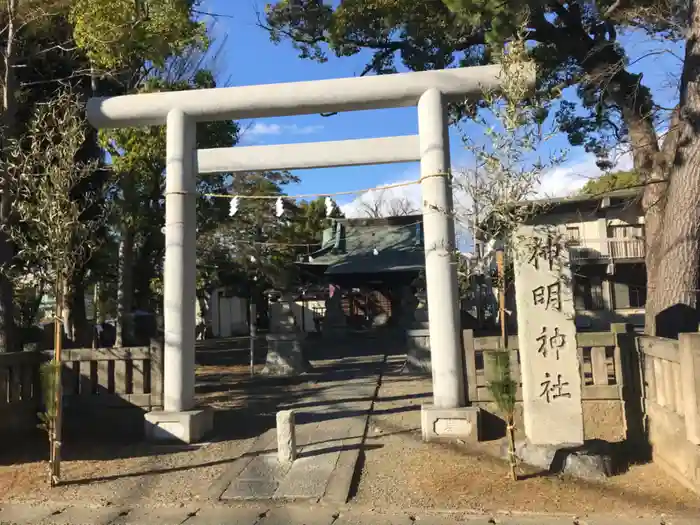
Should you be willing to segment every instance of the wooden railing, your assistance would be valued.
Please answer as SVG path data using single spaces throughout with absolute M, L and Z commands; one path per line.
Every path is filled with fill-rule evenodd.
M 680 352 L 678 341 L 653 337 L 640 337 L 638 345 L 644 357 L 645 399 L 647 403 L 652 402 L 680 416 L 684 416 L 683 398 L 681 378 Z
M 622 239 L 587 239 L 571 241 L 569 245 L 571 260 L 574 261 L 597 260 L 606 259 L 614 260 L 635 259 L 643 259 L 645 256 L 645 242 L 643 238 L 626 238 Z
M 155 343 L 150 346 L 112 349 L 73 349 L 64 351 L 62 357 L 62 381 L 66 411 L 77 412 L 90 408 L 136 407 L 148 411 L 162 407 L 162 390 L 163 380 L 162 363 L 163 353 L 161 344 Z M 0 353 L 0 430 L 24 428 L 35 423 L 36 415 L 43 403 L 40 375 L 40 365 L 52 358 L 52 351 Z
M 611 259 L 640 259 L 645 257 L 645 241 L 641 238 L 628 238 L 626 239 L 612 239 L 608 241 L 609 255 Z
M 622 366 L 616 334 L 612 332 L 577 333 L 577 342 L 582 380 L 582 396 L 584 400 L 622 400 Z M 463 335 L 465 362 L 467 373 L 468 397 L 471 402 L 488 402 L 494 400 L 488 388 L 489 383 L 497 377 L 492 358 L 493 353 L 502 350 L 500 336 L 474 338 L 472 330 L 465 330 Z M 520 361 L 517 336 L 509 336 L 508 341 L 508 350 L 511 354 L 510 364 L 512 377 L 518 382 L 517 400 L 522 402 Z

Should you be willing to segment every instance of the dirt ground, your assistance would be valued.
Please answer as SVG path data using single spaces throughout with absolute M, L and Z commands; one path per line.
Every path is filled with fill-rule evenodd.
M 554 512 L 581 515 L 591 513 L 615 514 L 633 517 L 674 513 L 700 516 L 700 497 L 683 487 L 654 464 L 633 466 L 626 472 L 600 484 L 590 483 L 541 474 L 531 470 L 521 470 L 524 478 L 516 482 L 510 481 L 507 463 L 497 458 L 501 441 L 481 443 L 477 446 L 424 444 L 420 435 L 420 405 L 431 400 L 431 379 L 417 379 L 395 373 L 401 365 L 394 363 L 384 376 L 370 423 L 364 462 L 358 488 L 352 503 L 370 507 L 414 509 L 459 509 L 481 512 L 515 511 L 522 512 Z
M 63 450 L 62 478 L 66 484 L 54 489 L 47 490 L 47 466 L 44 458 L 35 454 L 46 451 L 45 436 L 39 435 L 20 446 L 12 446 L 12 458 L 3 460 L 2 455 L 9 456 L 8 451 L 0 455 L 0 500 L 13 501 L 62 501 L 79 500 L 101 505 L 119 502 L 126 505 L 147 504 L 152 505 L 169 504 L 206 497 L 206 490 L 231 462 L 245 452 L 258 432 L 264 430 L 265 419 L 257 422 L 258 428 L 247 428 L 245 424 L 238 425 L 240 432 L 225 433 L 216 441 L 197 446 L 148 444 L 142 441 L 120 441 L 87 439 L 67 442 Z M 231 427 L 226 418 L 243 423 L 250 407 L 246 406 L 246 398 L 251 395 L 255 396 L 254 406 L 263 411 L 268 397 L 263 390 L 256 392 L 254 388 L 243 388 L 249 374 L 247 366 L 209 366 L 198 369 L 198 386 L 216 385 L 211 391 L 203 393 L 201 398 L 210 400 L 212 405 L 220 409 L 217 425 Z M 273 415 L 268 422 L 272 426 Z
M 310 406 L 330 388 L 342 385 L 343 381 L 369 373 L 376 377 L 377 365 L 369 369 L 349 361 L 338 376 L 331 379 L 326 376 L 330 365 L 317 361 L 318 369 L 312 374 L 298 378 L 250 378 L 247 346 L 234 349 L 222 343 L 197 352 L 197 396 L 199 401 L 216 409 L 214 438 L 208 442 L 191 446 L 147 443 L 140 437 L 128 440 L 103 435 L 67 438 L 63 448 L 62 485 L 50 490 L 47 483 L 47 462 L 48 448 L 45 435 L 37 432 L 35 436 L 0 446 L 0 502 L 80 502 L 102 506 L 111 504 L 156 506 L 191 503 L 210 498 L 209 489 L 233 461 L 246 453 L 255 438 L 275 426 L 276 411 L 281 407 Z M 257 357 L 256 374 L 264 367 L 264 348 Z M 142 429 L 143 418 L 139 416 L 132 421 Z
M 640 516 L 674 513 L 700 515 L 700 498 L 670 478 L 653 464 L 638 466 L 600 485 L 524 472 L 529 476 L 516 482 L 509 481 L 507 464 L 495 457 L 500 446 L 499 442 L 488 442 L 472 448 L 422 443 L 420 436 L 420 405 L 431 398 L 431 380 L 396 374 L 402 360 L 392 358 L 385 373 L 370 423 L 361 473 L 351 505 L 380 509 L 458 509 L 479 512 L 515 511 L 524 512 L 598 513 Z M 197 388 L 201 400 L 219 409 L 216 420 L 217 439 L 194 447 L 127 442 L 78 440 L 65 444 L 63 470 L 65 485 L 54 490 L 47 490 L 45 460 L 36 452 L 48 450 L 42 435 L 37 440 L 0 448 L 0 501 L 80 501 L 98 505 L 112 504 L 153 506 L 191 503 L 208 498 L 208 490 L 229 464 L 247 450 L 256 436 L 275 425 L 275 407 L 307 399 L 324 386 L 312 378 L 284 383 L 274 380 L 250 381 L 248 365 L 217 358 L 206 361 L 198 370 Z

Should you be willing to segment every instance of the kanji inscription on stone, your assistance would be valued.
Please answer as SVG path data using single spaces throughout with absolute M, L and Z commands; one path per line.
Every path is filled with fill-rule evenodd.
M 533 302 L 536 305 L 542 305 L 546 309 L 561 310 L 561 282 L 558 280 L 545 286 L 538 286 L 532 290 Z
M 539 342 L 538 352 L 544 356 L 542 357 L 548 357 L 553 351 L 556 360 L 559 360 L 559 353 L 561 348 L 563 348 L 566 342 L 566 338 L 563 334 L 559 333 L 559 328 L 555 327 L 552 334 L 548 334 L 547 327 L 542 327 L 542 333 L 535 339 Z
M 550 403 L 558 398 L 562 397 L 571 398 L 571 393 L 566 390 L 570 383 L 562 380 L 561 374 L 556 374 L 556 381 L 552 379 L 550 373 L 546 372 L 545 375 L 545 380 L 540 383 L 542 390 L 539 396 L 545 399 L 547 403 Z
M 543 231 L 539 226 L 521 225 L 514 236 L 514 269 L 519 351 L 521 363 L 524 424 L 527 440 L 534 444 L 547 445 L 571 445 L 583 443 L 583 422 L 581 400 L 581 376 L 576 340 L 575 317 L 568 249 L 556 241 L 559 237 L 556 231 Z
M 559 260 L 561 251 L 561 245 L 554 239 L 552 235 L 547 234 L 544 238 L 540 236 L 532 237 L 528 250 L 528 263 L 539 269 L 541 261 L 544 261 L 551 271 L 554 268 L 554 264 Z

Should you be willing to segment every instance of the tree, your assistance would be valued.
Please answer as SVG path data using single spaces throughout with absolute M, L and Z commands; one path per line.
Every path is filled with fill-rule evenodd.
M 95 166 L 88 163 L 76 162 L 84 143 L 88 127 L 78 95 L 65 90 L 58 92 L 50 104 L 39 105 L 26 134 L 12 143 L 9 157 L 3 165 L 3 172 L 8 174 L 14 197 L 13 210 L 16 220 L 12 226 L 5 225 L 6 234 L 19 248 L 15 257 L 22 263 L 22 270 L 41 280 L 52 283 L 56 300 L 56 353 L 53 365 L 44 371 L 47 400 L 47 411 L 42 420 L 48 433 L 51 447 L 51 484 L 55 485 L 60 479 L 61 411 L 61 356 L 60 351 L 63 333 L 59 321 L 63 296 L 74 272 L 83 264 L 91 252 L 90 247 L 102 218 L 94 216 L 87 220 L 85 214 L 91 200 L 100 197 L 96 194 L 76 199 L 75 194 L 84 180 L 92 176 Z
M 103 145 L 111 155 L 113 168 L 119 175 L 119 190 L 115 196 L 119 209 L 119 223 L 118 227 L 120 238 L 119 257 L 118 328 L 116 345 L 120 346 L 131 337 L 132 327 L 129 321 L 134 306 L 133 293 L 137 291 L 138 307 L 146 309 L 157 308 L 157 301 L 152 301 L 151 282 L 162 267 L 165 246 L 163 235 L 160 230 L 164 223 L 164 201 L 162 196 L 165 180 L 166 135 L 164 126 L 143 128 L 108 130 L 101 134 Z M 227 147 L 237 143 L 238 127 L 234 121 L 204 123 L 198 126 L 197 147 L 202 148 Z M 149 78 L 141 92 L 196 89 L 216 86 L 211 72 L 200 70 L 191 78 L 169 82 L 157 77 Z M 198 226 L 200 235 L 205 235 L 208 230 L 216 227 L 228 212 L 225 201 L 200 197 L 198 204 Z M 224 192 L 226 175 L 220 174 L 199 175 L 197 182 L 197 189 L 200 194 Z
M 408 197 L 403 196 L 387 198 L 385 194 L 386 190 L 374 190 L 367 193 L 365 198 L 361 200 L 360 208 L 359 212 L 364 216 L 374 218 L 404 216 L 420 213 L 420 210 L 412 203 Z
M 552 152 L 548 158 L 543 158 L 541 149 L 554 134 L 555 130 L 546 131 L 542 117 L 548 109 L 547 102 L 528 100 L 527 72 L 523 60 L 527 53 L 524 37 L 511 41 L 500 53 L 494 53 L 494 58 L 498 58 L 503 69 L 502 91 L 498 94 L 485 92 L 480 103 L 485 109 L 467 108 L 474 116 L 474 121 L 483 132 L 482 137 L 475 133 L 462 132 L 463 142 L 475 161 L 473 169 L 453 174 L 453 187 L 458 198 L 455 208 L 455 221 L 461 224 L 477 239 L 496 238 L 503 242 L 506 253 L 516 249 L 511 243 L 513 234 L 519 225 L 532 216 L 533 210 L 529 207 L 516 206 L 517 203 L 530 197 L 538 190 L 543 175 L 564 160 L 566 152 Z
M 60 1 L 41 2 L 37 0 L 8 0 L 0 11 L 3 26 L 0 35 L 0 40 L 3 50 L 3 57 L 0 67 L 2 71 L 2 104 L 0 116 L 0 125 L 2 129 L 0 140 L 0 152 L 5 154 L 22 132 L 20 95 L 19 66 L 23 59 L 28 59 L 23 44 L 23 40 L 27 34 L 31 34 L 36 25 L 46 24 L 46 18 L 51 18 Z M 14 336 L 15 323 L 13 286 L 7 272 L 0 272 L 0 352 L 18 348 L 18 342 Z M 10 189 L 12 183 L 8 173 L 0 173 L 0 266 L 8 268 L 13 258 L 13 247 L 7 235 L 13 203 L 13 195 Z
M 643 182 L 637 172 L 633 170 L 631 171 L 622 171 L 607 173 L 597 178 L 587 181 L 581 190 L 581 194 L 598 195 L 615 190 L 638 187 L 642 186 Z
M 8 0 L 0 9 L 0 40 L 4 53 L 0 64 L 3 99 L 1 114 L 3 131 L 0 146 L 0 155 L 4 156 L 9 144 L 22 135 L 36 104 L 46 103 L 60 84 L 67 85 L 85 97 L 102 94 L 123 93 L 139 83 L 150 70 L 164 62 L 168 55 L 193 45 L 206 43 L 204 25 L 191 19 L 192 2 L 188 0 L 172 2 L 117 2 L 98 0 L 88 2 L 63 0 Z M 14 299 L 21 299 L 19 306 L 23 312 L 23 298 L 35 295 L 23 289 L 16 298 L 11 283 L 3 273 L 0 277 L 0 351 L 20 346 L 20 338 L 13 336 L 14 322 Z M 67 284 L 66 311 L 71 324 L 85 328 L 84 281 L 86 268 L 77 268 L 72 282 Z M 5 174 L 0 174 L 0 184 L 3 190 L 0 200 L 0 224 L 11 226 L 13 194 L 3 189 L 13 184 Z M 78 195 L 104 188 L 110 173 L 97 167 L 92 176 L 83 180 Z M 102 153 L 97 146 L 96 133 L 92 129 L 87 135 L 79 156 L 80 160 L 101 160 Z M 0 267 L 10 265 L 14 256 L 14 248 L 0 232 Z M 93 203 L 92 213 L 98 213 L 104 205 L 98 201 Z
M 493 397 L 497 408 L 505 418 L 506 422 L 506 430 L 508 441 L 508 452 L 511 477 L 514 481 L 518 479 L 516 471 L 517 461 L 515 447 L 515 431 L 514 422 L 518 383 L 512 377 L 510 364 L 511 354 L 508 350 L 500 350 L 493 353 L 489 356 L 493 364 L 493 369 L 496 373 L 496 379 L 490 381 L 487 386 L 489 391 Z
M 493 59 L 493 44 L 510 40 L 522 21 L 526 21 L 530 55 L 539 65 L 538 93 L 546 97 L 558 97 L 565 86 L 577 86 L 582 112 L 570 101 L 562 100 L 556 116 L 572 145 L 580 145 L 599 157 L 601 167 L 609 167 L 608 154 L 612 147 L 624 142 L 631 146 L 634 168 L 645 184 L 642 202 L 645 213 L 647 282 L 646 331 L 672 336 L 682 328 L 672 322 L 680 316 L 668 316 L 669 326 L 656 328 L 662 312 L 677 305 L 695 309 L 698 284 L 700 251 L 700 167 L 691 160 L 700 149 L 696 123 L 700 109 L 700 98 L 697 93 L 700 46 L 700 15 L 698 1 L 692 0 L 681 7 L 671 3 L 648 0 L 633 3 L 607 0 L 594 4 L 580 0 L 513 3 L 458 0 L 395 1 L 371 0 L 351 0 L 331 5 L 318 0 L 280 0 L 267 9 L 264 23 L 274 41 L 290 40 L 302 57 L 324 62 L 329 52 L 348 57 L 369 49 L 371 57 L 362 73 L 395 73 L 397 60 L 412 71 L 491 63 Z M 618 30 L 632 27 L 673 40 L 685 39 L 686 45 L 678 105 L 671 111 L 670 124 L 662 145 L 656 128 L 670 112 L 656 104 L 649 89 L 642 82 L 642 75 L 631 72 L 625 51 L 617 40 Z

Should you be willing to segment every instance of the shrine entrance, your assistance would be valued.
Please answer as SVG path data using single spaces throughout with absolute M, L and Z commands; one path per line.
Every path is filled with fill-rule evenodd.
M 143 94 L 91 99 L 87 107 L 88 120 L 97 128 L 118 128 L 160 125 L 167 125 L 165 209 L 164 320 L 164 411 L 146 413 L 147 433 L 155 437 L 196 442 L 212 428 L 213 416 L 195 405 L 196 193 L 195 179 L 198 173 L 227 173 L 318 168 L 420 161 L 422 205 L 434 407 L 424 407 L 424 413 L 464 408 L 465 400 L 456 266 L 452 263 L 451 251 L 455 249 L 447 108 L 448 102 L 481 97 L 484 91 L 497 91 L 501 85 L 501 66 L 481 66 L 433 71 L 305 82 Z M 196 122 L 261 118 L 417 106 L 418 135 L 316 143 L 196 150 Z M 424 423 L 429 425 L 432 417 L 425 417 Z

